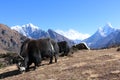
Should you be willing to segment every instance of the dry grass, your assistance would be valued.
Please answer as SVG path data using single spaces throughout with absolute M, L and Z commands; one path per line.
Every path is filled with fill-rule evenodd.
M 59 58 L 58 63 L 53 63 L 55 64 L 48 65 L 48 61 L 44 61 L 41 63 L 45 65 L 41 66 L 34 71 L 32 69 L 28 72 L 21 74 L 17 71 L 17 69 L 15 65 L 11 66 L 1 69 L 0 70 L 0 79 L 7 80 L 119 80 L 120 78 L 120 52 L 117 52 L 115 47 L 111 49 L 99 50 L 93 50 L 89 51 L 85 50 L 79 51 L 75 53 L 74 53 L 72 57 L 61 57 Z

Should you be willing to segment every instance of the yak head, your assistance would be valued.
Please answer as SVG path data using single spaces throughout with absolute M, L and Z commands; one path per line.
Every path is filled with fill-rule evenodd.
M 28 50 L 28 46 L 30 39 L 26 39 L 22 44 L 21 47 L 18 60 L 17 66 L 20 71 L 26 71 L 28 59 L 28 54 L 27 56 Z

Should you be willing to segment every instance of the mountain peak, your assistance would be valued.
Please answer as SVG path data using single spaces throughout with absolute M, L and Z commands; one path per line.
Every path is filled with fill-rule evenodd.
M 106 27 L 113 28 L 111 23 L 109 22 L 104 26 Z
M 39 27 L 32 24 L 33 23 L 29 23 L 21 26 L 26 27 L 30 27 L 34 29 L 39 29 Z
M 50 29 L 48 29 L 48 32 L 56 32 L 54 30 Z
M 107 23 L 103 28 L 104 31 L 114 29 L 116 29 L 112 27 L 111 23 Z
M 104 26 L 99 28 L 97 32 L 87 39 L 86 38 L 86 42 L 89 46 L 90 47 L 94 49 L 105 48 L 105 47 L 109 47 L 109 45 L 114 45 L 112 44 L 118 43 L 116 42 L 120 40 L 118 39 L 120 39 L 118 35 L 120 31 L 117 29 L 113 27 L 112 27 L 111 23 L 108 23 Z
M 111 23 L 107 23 L 104 27 L 99 27 L 98 32 L 102 35 L 100 36 L 104 36 L 104 37 L 108 35 L 112 32 L 115 31 L 115 28 L 112 27 Z

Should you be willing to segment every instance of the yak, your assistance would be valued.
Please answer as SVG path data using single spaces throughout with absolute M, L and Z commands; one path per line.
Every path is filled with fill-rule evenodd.
M 36 67 L 40 65 L 42 60 L 44 57 L 48 57 L 50 58 L 50 62 L 49 63 L 51 64 L 54 56 L 55 58 L 55 62 L 57 62 L 58 55 L 59 49 L 58 51 L 57 43 L 53 40 L 49 38 L 43 38 L 45 39 L 31 40 L 25 41 L 21 47 L 21 49 L 20 54 L 19 54 L 22 60 L 20 61 L 19 61 L 18 65 L 18 69 L 21 71 L 28 71 L 29 69 L 29 67 L 33 62 L 35 66 L 34 65 L 34 69 L 36 69 Z
M 59 50 L 59 56 L 67 56 L 69 54 L 70 50 L 70 48 L 67 42 L 65 41 L 60 41 L 62 42 L 58 42 Z
M 78 44 L 75 46 L 78 50 L 83 50 L 83 49 L 87 50 L 91 50 L 90 49 L 85 42 L 82 42 Z

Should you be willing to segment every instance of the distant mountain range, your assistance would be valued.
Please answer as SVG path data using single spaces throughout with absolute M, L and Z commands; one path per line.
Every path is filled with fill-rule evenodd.
M 120 44 L 120 29 L 117 29 L 113 28 L 111 24 L 109 24 L 111 23 L 107 24 L 103 27 L 101 29 L 101 27 L 90 37 L 84 40 L 83 41 L 87 43 L 90 48 L 95 49 L 107 48 L 112 47 L 119 46 Z
M 70 44 L 68 45 L 79 44 L 81 42 L 86 42 L 88 46 L 92 49 L 98 49 L 107 48 L 115 46 L 119 46 L 120 44 L 120 35 L 119 37 L 120 33 L 120 29 L 117 29 L 113 28 L 111 24 L 109 23 L 104 26 L 105 27 L 100 27 L 93 35 L 86 39 L 81 41 L 82 40 L 75 40 L 73 41 L 67 38 L 60 34 L 59 34 L 56 32 L 50 29 L 47 30 L 49 31 L 45 31 L 36 26 L 34 26 L 34 25 L 30 23 L 31 24 L 27 24 L 22 26 L 14 26 L 10 28 L 14 30 L 15 30 L 24 35 L 25 36 L 29 37 L 30 38 L 38 39 L 39 38 L 50 37 L 57 41 L 64 41 L 64 40 L 68 42 Z
M 86 39 L 82 41 L 80 40 L 74 40 L 74 42 L 71 40 L 67 38 L 60 34 L 59 34 L 51 29 L 49 29 L 46 31 L 42 30 L 38 27 L 33 25 L 34 24 L 28 24 L 21 26 L 17 26 L 11 27 L 11 28 L 6 25 L 2 24 L 0 24 L 0 50 L 4 50 L 16 52 L 19 52 L 21 44 L 21 42 L 25 40 L 25 39 L 29 37 L 29 38 L 33 38 L 35 39 L 49 37 L 57 41 L 57 42 L 60 41 L 64 41 L 64 40 L 68 42 L 71 47 L 74 43 L 79 44 L 81 42 L 86 42 L 88 46 L 92 49 L 99 49 L 113 47 L 120 46 L 120 29 L 117 29 L 113 28 L 111 24 L 107 24 L 103 27 L 102 28 L 100 27 L 93 35 Z
M 67 38 L 62 35 L 59 34 L 51 29 L 48 29 L 48 31 L 45 31 L 34 25 L 30 23 L 25 25 L 19 26 L 14 26 L 10 28 L 13 30 L 15 30 L 27 37 L 35 39 L 44 38 L 49 37 L 53 39 L 58 42 L 61 41 L 67 41 L 70 46 L 71 46 L 75 43 L 73 41 Z

